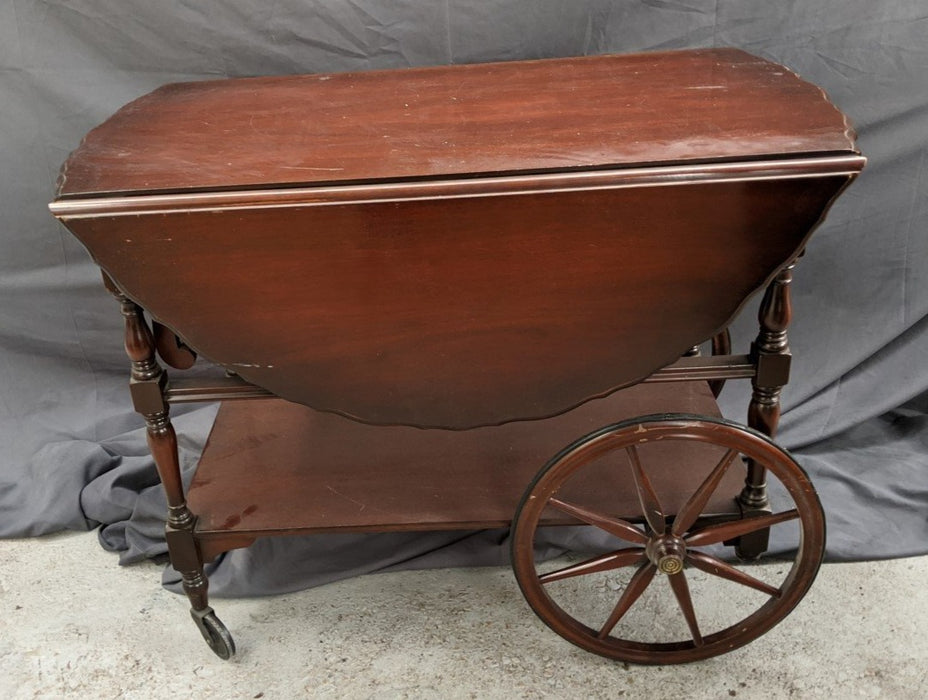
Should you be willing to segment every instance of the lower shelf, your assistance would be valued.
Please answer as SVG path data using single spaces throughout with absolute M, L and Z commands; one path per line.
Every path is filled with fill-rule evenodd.
M 188 494 L 188 503 L 198 517 L 197 536 L 202 540 L 234 542 L 252 537 L 315 532 L 474 529 L 509 525 L 524 490 L 541 467 L 561 449 L 593 430 L 624 419 L 647 414 L 677 412 L 719 415 L 714 399 L 704 382 L 636 385 L 553 418 L 457 432 L 389 426 L 371 426 L 278 399 L 228 402 L 222 405 Z M 718 455 L 689 450 L 686 442 L 656 446 L 660 460 L 650 477 L 669 513 L 676 512 L 718 460 Z M 580 486 L 584 503 L 627 517 L 641 512 L 627 466 L 607 459 L 590 469 Z M 723 514 L 738 512 L 733 501 L 743 484 L 737 470 L 732 470 L 704 512 Z

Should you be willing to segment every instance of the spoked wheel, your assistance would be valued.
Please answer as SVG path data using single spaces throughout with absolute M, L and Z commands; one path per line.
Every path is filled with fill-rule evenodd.
M 565 449 L 543 468 L 523 496 L 513 525 L 512 560 L 517 580 L 529 604 L 544 622 L 564 638 L 589 651 L 619 660 L 647 664 L 668 664 L 695 661 L 730 651 L 757 638 L 785 617 L 807 592 L 818 570 L 824 552 L 824 514 L 810 481 L 790 455 L 758 432 L 721 419 L 687 415 L 661 415 L 630 420 L 594 432 Z M 535 547 L 541 525 L 554 522 L 594 526 L 613 550 L 576 563 L 536 563 Z M 731 515 L 737 492 L 730 494 L 728 516 L 721 515 L 718 503 L 727 499 L 718 486 L 745 474 L 743 458 L 750 458 L 767 468 L 774 512 L 743 519 Z M 792 560 L 773 567 L 728 563 L 719 548 L 745 534 L 768 528 L 795 550 Z M 678 455 L 698 452 L 706 466 L 684 494 L 654 465 L 669 454 Z M 617 487 L 637 495 L 637 513 L 618 512 L 604 504 Z M 576 485 L 592 476 L 593 485 Z M 679 471 L 688 464 L 672 465 Z

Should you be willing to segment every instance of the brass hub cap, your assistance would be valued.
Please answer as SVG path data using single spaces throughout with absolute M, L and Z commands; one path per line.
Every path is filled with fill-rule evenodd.
M 684 542 L 681 538 L 670 535 L 653 536 L 646 547 L 646 552 L 649 559 L 657 568 L 661 572 L 668 575 L 679 574 L 683 569 L 684 560 L 686 553 L 686 547 Z

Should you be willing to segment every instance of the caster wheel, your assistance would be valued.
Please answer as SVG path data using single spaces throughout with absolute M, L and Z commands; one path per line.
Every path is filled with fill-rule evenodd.
M 592 433 L 562 451 L 542 469 L 524 495 L 513 523 L 512 558 L 516 578 L 530 606 L 547 625 L 567 640 L 587 650 L 617 660 L 646 664 L 684 663 L 712 657 L 749 643 L 781 621 L 805 595 L 816 575 L 824 552 L 825 528 L 821 505 L 807 476 L 790 455 L 760 433 L 725 420 L 689 415 L 658 415 L 626 421 Z M 536 562 L 535 545 L 540 525 L 553 522 L 593 526 L 612 551 L 570 564 Z M 742 519 L 736 515 L 735 496 L 715 493 L 721 483 L 740 483 L 747 457 L 766 468 L 774 512 Z M 768 529 L 796 550 L 792 560 L 762 567 L 726 561 L 723 544 Z M 700 456 L 705 469 L 690 481 L 699 485 L 685 493 L 659 458 L 673 455 Z M 601 506 L 617 488 L 638 496 L 638 512 L 620 513 Z M 574 488 L 587 469 L 596 488 Z M 672 463 L 672 470 L 687 469 L 688 463 Z
M 235 645 L 231 635 L 226 627 L 219 619 L 210 606 L 201 611 L 191 610 L 191 614 L 204 639 L 212 651 L 220 658 L 224 660 L 230 659 L 236 652 Z

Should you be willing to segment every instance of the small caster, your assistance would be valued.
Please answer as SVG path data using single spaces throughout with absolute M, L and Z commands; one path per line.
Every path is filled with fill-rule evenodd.
M 207 607 L 201 610 L 191 610 L 191 616 L 211 650 L 221 659 L 227 660 L 234 656 L 236 651 L 234 642 L 231 635 L 226 627 L 219 619 L 211 607 Z

